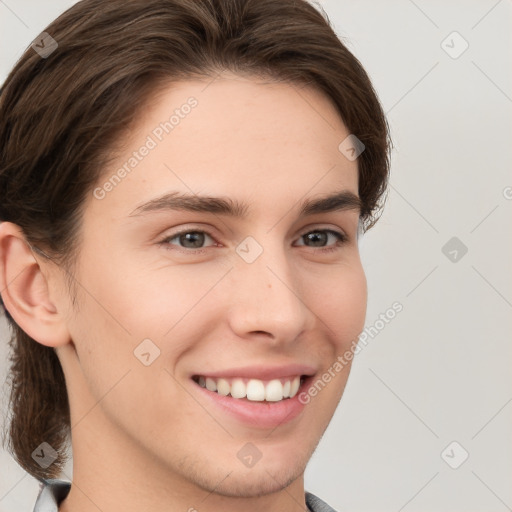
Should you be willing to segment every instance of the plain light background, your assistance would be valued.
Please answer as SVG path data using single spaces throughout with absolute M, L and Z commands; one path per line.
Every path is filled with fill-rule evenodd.
M 512 0 L 349 0 L 325 0 L 321 2 L 337 32 L 369 72 L 387 114 L 395 144 L 390 192 L 383 218 L 362 238 L 361 251 L 370 289 L 366 327 L 374 326 L 378 332 L 356 356 L 344 397 L 306 472 L 306 487 L 339 511 L 465 511 L 501 512 L 512 509 L 512 387 L 510 366 L 512 361 L 512 215 L 512 172 Z M 2 82 L 23 51 L 51 20 L 75 2 L 71 1 L 0 0 L 0 78 Z M 0 512 L 31 511 L 38 491 L 38 482 L 22 470 L 7 453 L 0 451 Z M 0 382 L 5 382 L 8 331 L 2 318 L 0 337 Z M 382 328 L 377 321 L 398 300 L 404 309 Z M 7 389 L 4 384 L 2 394 L 4 405 Z

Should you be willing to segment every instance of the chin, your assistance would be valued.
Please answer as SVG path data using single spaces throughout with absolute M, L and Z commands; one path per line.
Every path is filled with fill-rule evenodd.
M 207 464 L 208 471 L 194 474 L 191 479 L 197 485 L 208 492 L 227 497 L 250 498 L 260 497 L 276 493 L 286 488 L 303 475 L 307 463 L 313 451 L 311 447 L 307 450 L 296 452 L 287 457 L 283 453 L 279 454 L 277 450 L 272 454 L 272 447 L 268 447 L 268 456 L 264 456 L 251 468 L 247 468 L 237 460 L 237 465 L 229 464 L 223 465 Z
M 255 467 L 247 471 L 233 471 L 219 484 L 214 485 L 208 490 L 222 496 L 228 497 L 253 498 L 269 495 L 276 493 L 286 488 L 302 475 L 305 468 L 296 466 L 289 468 L 283 468 L 279 471 L 274 473 L 268 471 L 264 468 L 257 469 Z

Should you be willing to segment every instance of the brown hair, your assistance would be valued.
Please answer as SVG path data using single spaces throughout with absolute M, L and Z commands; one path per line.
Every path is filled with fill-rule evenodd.
M 213 77 L 223 70 L 267 77 L 293 84 L 311 84 L 332 100 L 348 130 L 364 143 L 366 149 L 358 158 L 359 192 L 363 205 L 361 215 L 364 231 L 373 226 L 384 203 L 388 179 L 391 142 L 387 122 L 369 78 L 360 63 L 336 36 L 327 17 L 304 0 L 82 0 L 66 11 L 45 29 L 59 46 L 44 58 L 31 48 L 27 49 L 8 76 L 0 92 L 0 220 L 15 223 L 21 228 L 28 242 L 70 272 L 78 247 L 78 236 L 84 199 L 100 178 L 107 156 L 126 129 L 132 124 L 151 94 L 178 79 Z M 54 350 L 35 341 L 20 328 L 6 311 L 12 331 L 11 341 L 9 449 L 19 464 L 33 476 L 40 479 L 57 477 L 63 468 L 70 431 L 69 403 L 62 368 Z M 45 470 L 30 455 L 41 442 L 48 442 L 58 452 L 59 458 Z M 72 297 L 73 280 L 69 280 Z

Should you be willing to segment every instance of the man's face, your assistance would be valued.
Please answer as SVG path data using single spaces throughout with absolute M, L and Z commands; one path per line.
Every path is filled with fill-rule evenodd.
M 358 208 L 301 213 L 302 203 L 342 192 L 358 194 L 357 161 L 349 161 L 337 148 L 349 134 L 329 100 L 314 90 L 226 75 L 212 82 L 188 81 L 172 85 L 144 110 L 121 155 L 111 164 L 86 202 L 80 243 L 81 251 L 74 277 L 79 284 L 78 308 L 73 310 L 69 296 L 62 304 L 77 357 L 59 348 L 70 396 L 75 460 L 119 466 L 111 471 L 142 472 L 165 483 L 170 477 L 224 495 L 249 496 L 273 492 L 299 478 L 335 410 L 348 378 L 349 364 L 333 372 L 334 362 L 349 348 L 363 328 L 366 309 L 366 282 L 357 246 Z M 193 196 L 190 205 L 203 197 L 222 197 L 224 201 L 246 205 L 243 216 L 230 215 L 215 200 L 210 211 L 173 209 L 170 199 L 154 200 L 172 194 Z M 331 369 L 331 380 L 304 405 L 304 393 Z

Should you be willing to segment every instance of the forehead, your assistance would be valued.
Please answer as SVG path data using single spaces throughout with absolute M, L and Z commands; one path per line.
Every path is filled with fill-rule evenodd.
M 357 161 L 349 161 L 337 148 L 349 134 L 333 104 L 328 97 L 313 88 L 260 79 L 227 75 L 213 79 L 176 82 L 152 96 L 142 111 L 127 137 L 121 141 L 123 149 L 105 170 L 97 185 L 106 189 L 105 197 L 100 201 L 92 201 L 93 209 L 109 209 L 117 216 L 126 216 L 139 204 L 167 191 L 179 191 L 194 194 L 233 196 L 240 200 L 261 201 L 262 206 L 271 207 L 277 203 L 295 202 L 302 198 L 341 189 L 349 190 L 357 194 Z

